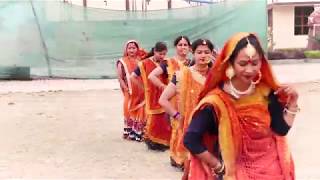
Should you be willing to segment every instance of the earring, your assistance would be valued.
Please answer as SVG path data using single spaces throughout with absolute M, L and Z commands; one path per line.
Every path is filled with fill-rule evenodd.
M 256 85 L 257 84 L 261 81 L 262 75 L 261 71 L 259 71 L 258 75 L 258 79 L 256 81 L 252 81 L 252 84 Z
M 235 74 L 233 67 L 230 65 L 229 64 L 228 69 L 227 67 L 225 74 L 226 72 L 226 75 L 230 81 L 234 76 Z

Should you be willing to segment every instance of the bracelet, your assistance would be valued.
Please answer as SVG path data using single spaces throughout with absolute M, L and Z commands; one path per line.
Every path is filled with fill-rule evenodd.
M 283 112 L 293 115 L 296 115 L 300 110 L 300 108 L 296 107 L 298 108 L 294 111 L 289 110 L 287 107 L 285 108 L 284 108 Z
M 215 167 L 213 170 L 214 174 L 218 175 L 219 176 L 226 174 L 225 173 L 225 167 L 224 163 L 221 163 L 221 166 L 217 168 Z
M 180 115 L 180 113 L 178 111 L 171 117 L 176 118 L 178 118 L 176 117 Z

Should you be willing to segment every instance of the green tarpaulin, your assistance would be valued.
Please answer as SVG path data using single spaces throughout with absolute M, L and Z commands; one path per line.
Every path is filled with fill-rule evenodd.
M 149 51 L 156 41 L 166 41 L 170 48 L 169 56 L 173 54 L 173 40 L 180 35 L 186 35 L 192 40 L 199 38 L 207 38 L 213 41 L 216 46 L 221 48 L 229 36 L 240 31 L 248 31 L 257 33 L 266 48 L 267 24 L 266 1 L 262 0 L 240 0 L 230 1 L 188 8 L 140 12 L 113 11 L 101 9 L 85 8 L 61 2 L 17 1 L 0 1 L 0 33 L 1 45 L 0 67 L 30 67 L 31 76 L 77 78 L 100 78 L 115 77 L 115 61 L 122 55 L 124 43 L 131 38 L 139 41 L 142 47 Z M 4 72 L 0 70 L 0 78 Z

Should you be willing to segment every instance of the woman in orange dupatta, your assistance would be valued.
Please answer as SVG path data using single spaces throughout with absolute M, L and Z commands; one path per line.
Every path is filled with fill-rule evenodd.
M 210 63 L 212 56 L 212 52 L 214 48 L 213 44 L 208 40 L 198 39 L 192 43 L 192 50 L 194 57 L 195 64 L 190 67 L 182 67 L 179 72 L 178 70 L 162 94 L 159 100 L 160 104 L 171 117 L 172 132 L 170 144 L 170 161 L 172 166 L 182 169 L 186 160 L 188 156 L 188 151 L 184 148 L 182 139 L 185 131 L 189 124 L 190 115 L 193 109 L 197 104 L 198 96 L 202 89 L 205 82 L 207 73 L 209 69 Z
M 168 77 L 169 82 L 171 81 L 173 76 L 175 72 L 179 70 L 185 66 L 189 66 L 191 62 L 191 61 L 188 57 L 189 50 L 191 46 L 190 40 L 185 36 L 179 36 L 174 40 L 174 44 L 176 51 L 176 55 L 173 57 L 162 62 L 159 67 L 156 68 L 149 74 L 148 79 L 154 84 L 160 88 L 164 89 L 166 87 L 166 83 L 164 85 L 158 77 L 164 75 Z
M 194 180 L 230 179 L 237 180 L 291 180 L 295 178 L 293 161 L 288 146 L 286 139 L 286 135 L 293 123 L 295 116 L 299 109 L 297 105 L 298 94 L 295 89 L 289 86 L 281 86 L 276 82 L 257 37 L 253 34 L 247 33 L 238 33 L 228 40 L 210 72 L 207 78 L 204 90 L 200 93 L 200 101 L 194 111 L 191 122 L 184 138 L 184 145 L 192 154 L 190 166 L 185 179 Z
M 145 95 L 146 106 L 145 106 L 147 117 L 147 122 L 145 130 L 145 141 L 149 149 L 153 150 L 157 150 L 164 151 L 168 148 L 170 140 L 171 128 L 169 122 L 168 117 L 164 111 L 159 104 L 158 100 L 163 90 L 163 89 L 156 86 L 148 79 L 148 75 L 156 68 L 158 67 L 160 63 L 164 60 L 167 53 L 167 47 L 165 43 L 161 42 L 157 42 L 151 53 L 153 56 L 145 59 L 139 63 L 137 69 L 131 74 L 134 80 L 137 76 L 142 78 Z M 169 83 L 167 77 L 161 75 L 161 83 L 165 84 Z
M 180 36 L 175 39 L 173 44 L 174 44 L 176 52 L 175 56 L 161 63 L 160 66 L 155 69 L 149 74 L 148 79 L 155 85 L 162 89 L 166 88 L 166 84 L 162 83 L 159 77 L 164 76 L 168 77 L 168 81 L 170 82 L 171 81 L 173 77 L 175 72 L 180 70 L 184 67 L 190 65 L 191 61 L 192 60 L 188 59 L 188 55 L 191 45 L 189 38 L 185 36 Z M 171 119 L 171 123 L 170 121 L 172 132 L 171 130 L 170 147 L 170 151 L 171 157 L 175 157 L 174 153 L 175 145 L 178 139 L 177 134 L 178 125 L 179 125 L 178 121 L 172 118 Z M 171 164 L 174 166 L 180 166 L 181 168 L 181 163 L 175 163 L 177 162 L 176 158 L 171 158 Z M 171 101 L 175 103 L 176 101 L 176 97 L 171 97 Z M 177 106 L 177 104 L 174 105 Z
M 123 135 L 124 138 L 128 138 L 132 140 L 141 141 L 142 137 L 143 129 L 146 121 L 144 109 L 144 93 L 136 84 L 131 82 L 130 77 L 131 73 L 133 72 L 136 67 L 138 63 L 146 54 L 144 50 L 140 49 L 137 41 L 131 40 L 125 44 L 123 57 L 117 61 L 117 67 L 118 77 L 120 85 L 124 98 L 123 110 L 124 114 L 124 123 L 125 125 Z

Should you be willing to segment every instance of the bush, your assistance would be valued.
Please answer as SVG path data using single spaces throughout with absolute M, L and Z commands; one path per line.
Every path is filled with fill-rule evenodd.
M 270 60 L 285 59 L 286 58 L 284 54 L 282 52 L 272 51 L 270 52 L 268 52 L 268 59 Z
M 320 51 L 305 51 L 304 54 L 307 58 L 320 58 Z
M 280 50 L 276 50 L 268 52 L 268 59 L 272 60 L 281 59 L 303 59 L 305 58 L 304 49 L 278 49 Z
M 316 35 L 315 38 L 315 39 L 319 44 L 320 42 L 320 35 Z

